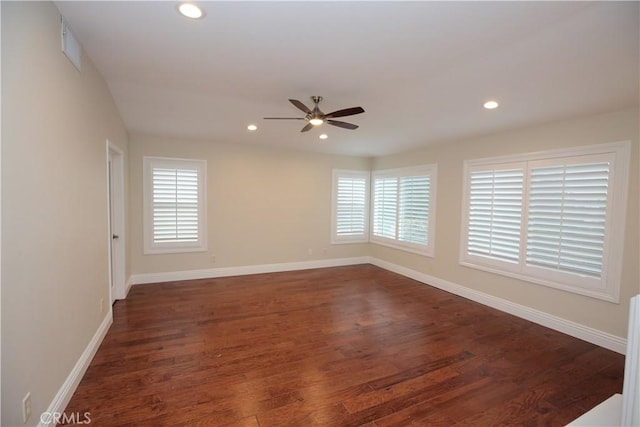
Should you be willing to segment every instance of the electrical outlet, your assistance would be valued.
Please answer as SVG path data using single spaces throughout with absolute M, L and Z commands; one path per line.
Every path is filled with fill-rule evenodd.
M 102 315 L 104 312 L 104 298 L 101 298 L 99 302 L 99 306 L 100 312 Z
M 324 248 L 322 250 L 322 255 L 327 255 L 327 250 L 328 249 Z
M 308 249 L 308 254 L 309 256 L 313 255 L 313 249 L 311 248 Z
M 26 423 L 29 419 L 31 415 L 31 397 L 30 392 L 28 392 L 23 399 L 22 402 L 23 422 Z
M 216 256 L 217 255 L 213 254 L 211 256 L 211 263 L 215 263 L 216 261 Z

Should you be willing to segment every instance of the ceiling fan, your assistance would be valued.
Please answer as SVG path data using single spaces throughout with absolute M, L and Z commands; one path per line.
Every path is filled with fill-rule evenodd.
M 289 99 L 292 104 L 306 114 L 305 118 L 300 117 L 296 118 L 268 117 L 263 118 L 266 120 L 305 120 L 308 122 L 301 130 L 301 132 L 306 132 L 314 127 L 322 124 L 325 122 L 331 125 L 347 129 L 354 130 L 358 128 L 358 126 L 347 122 L 332 120 L 333 118 L 349 116 L 366 112 L 362 107 L 355 107 L 339 110 L 326 114 L 325 114 L 320 110 L 318 105 L 323 98 L 320 96 L 311 96 L 311 98 L 314 103 L 314 108 L 311 110 L 299 100 Z

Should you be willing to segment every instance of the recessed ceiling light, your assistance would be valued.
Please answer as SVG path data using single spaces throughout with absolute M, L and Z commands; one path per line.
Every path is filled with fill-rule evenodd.
M 257 126 L 255 124 L 251 124 L 247 126 L 247 128 L 249 131 L 253 131 L 257 130 Z
M 321 134 L 319 137 L 320 139 L 325 140 L 329 137 L 328 136 L 327 134 Z
M 179 12 L 184 16 L 193 19 L 198 19 L 204 16 L 204 12 L 196 5 L 192 3 L 181 3 L 178 8 Z
M 484 108 L 487 109 L 494 109 L 498 107 L 499 103 L 493 100 L 491 100 L 484 103 Z

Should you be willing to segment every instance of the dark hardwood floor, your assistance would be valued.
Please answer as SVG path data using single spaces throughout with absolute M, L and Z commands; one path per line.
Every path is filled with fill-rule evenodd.
M 115 303 L 113 324 L 67 408 L 67 412 L 90 412 L 91 425 L 141 425 L 274 426 L 311 426 L 503 425 L 562 426 L 622 389 L 624 356 L 369 265 L 135 286 L 126 300 Z

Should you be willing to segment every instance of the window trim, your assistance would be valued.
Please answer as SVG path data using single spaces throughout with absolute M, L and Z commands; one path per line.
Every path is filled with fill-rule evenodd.
M 144 156 L 143 161 L 143 255 L 195 252 L 204 252 L 208 250 L 207 243 L 206 184 L 207 160 L 162 157 Z M 198 242 L 174 242 L 154 243 L 153 238 L 153 193 L 152 172 L 154 167 L 177 168 L 181 167 L 198 170 Z
M 463 161 L 462 192 L 459 255 L 459 265 L 485 271 L 565 291 L 619 304 L 620 284 L 622 269 L 622 256 L 624 248 L 624 234 L 627 211 L 629 176 L 630 141 L 608 143 L 528 153 L 469 160 Z M 525 242 L 521 241 L 521 258 L 517 269 L 505 269 L 502 263 L 485 258 L 467 255 L 469 208 L 469 182 L 471 168 L 493 165 L 535 162 L 547 160 L 553 161 L 560 158 L 612 154 L 614 158 L 610 173 L 611 203 L 608 207 L 610 216 L 605 234 L 603 270 L 601 282 L 602 286 L 597 288 L 565 283 L 526 274 L 529 270 L 523 260 L 524 255 L 523 251 L 526 247 Z M 528 204 L 529 182 L 529 168 L 525 167 L 524 172 L 523 204 Z M 523 210 L 523 220 L 521 226 L 526 228 L 528 212 Z
M 369 236 L 368 232 L 369 228 L 370 211 L 369 207 L 370 205 L 371 171 L 336 169 L 332 169 L 332 194 L 331 217 L 331 244 L 342 244 L 365 243 L 369 242 Z M 337 236 L 337 209 L 338 181 L 340 177 L 365 178 L 365 195 L 364 218 L 364 226 L 362 235 L 352 236 Z
M 437 180 L 437 164 L 426 164 L 424 165 L 389 169 L 377 170 L 371 172 L 371 192 L 369 238 L 370 242 L 376 244 L 424 256 L 435 257 L 436 226 Z M 398 240 L 397 233 L 399 220 L 396 220 L 396 238 L 394 239 L 374 235 L 374 226 L 373 221 L 375 206 L 375 197 L 374 190 L 376 177 L 399 178 L 417 176 L 423 176 L 428 174 L 430 178 L 429 186 L 430 192 L 428 219 L 428 245 L 422 245 Z M 396 216 L 398 214 L 400 207 L 399 202 L 396 207 Z

